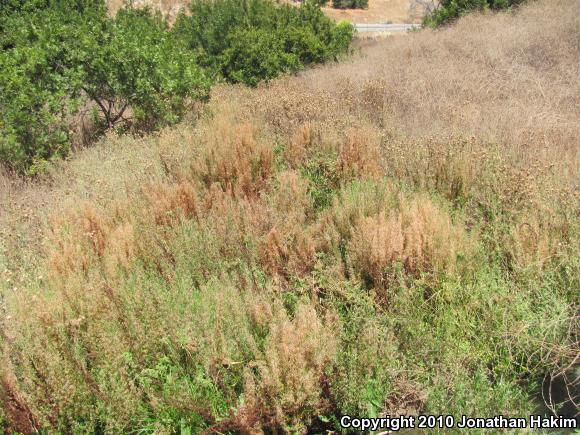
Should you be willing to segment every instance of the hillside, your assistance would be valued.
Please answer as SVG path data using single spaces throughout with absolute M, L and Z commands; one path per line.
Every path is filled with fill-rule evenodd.
M 93 147 L 78 151 L 37 180 L 0 176 L 0 427 L 18 431 L 188 433 L 308 433 L 339 429 L 340 415 L 463 414 L 475 417 L 527 416 L 536 411 L 541 385 L 578 367 L 579 218 L 580 2 L 573 0 L 539 0 L 510 13 L 466 16 L 450 27 L 360 42 L 360 49 L 348 60 L 302 71 L 253 88 L 223 84 L 213 88 L 210 101 L 177 125 L 143 137 L 109 135 Z
M 175 18 L 181 9 L 185 9 L 190 2 L 186 0 L 137 0 L 132 2 L 133 7 L 149 7 L 162 12 L 171 18 Z M 106 1 L 109 11 L 114 14 L 125 5 L 123 0 L 108 0 Z
M 324 11 L 326 15 L 338 21 L 343 20 L 349 21 L 355 23 L 383 23 L 387 22 L 402 23 L 420 23 L 425 10 L 425 5 L 431 5 L 430 0 L 369 0 L 369 5 L 368 9 L 360 10 L 353 9 L 349 10 L 342 10 L 325 7 Z M 136 0 L 133 4 L 138 7 L 147 6 L 157 9 L 168 15 L 170 18 L 174 18 L 184 6 L 188 4 L 187 0 Z M 124 5 L 122 0 L 108 0 L 109 9 L 113 12 L 115 12 Z
M 344 20 L 355 23 L 369 23 L 373 24 L 380 23 L 421 23 L 423 17 L 426 12 L 426 8 L 432 8 L 436 3 L 430 0 L 369 0 L 369 7 L 366 9 L 336 9 L 329 6 L 323 8 L 326 15 L 338 21 Z

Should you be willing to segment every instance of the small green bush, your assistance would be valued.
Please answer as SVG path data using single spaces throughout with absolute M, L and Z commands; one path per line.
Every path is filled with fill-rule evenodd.
M 293 53 L 284 50 L 284 41 L 275 34 L 263 29 L 250 28 L 248 29 L 236 29 L 229 37 L 229 46 L 222 55 L 223 62 L 222 71 L 225 78 L 232 82 L 241 82 L 253 86 L 262 80 L 267 80 L 277 76 L 282 72 L 294 70 L 300 66 L 299 58 Z

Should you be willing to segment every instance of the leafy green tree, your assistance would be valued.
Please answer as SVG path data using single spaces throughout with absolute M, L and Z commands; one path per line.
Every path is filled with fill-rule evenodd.
M 0 162 L 20 172 L 34 173 L 45 161 L 66 155 L 71 146 L 71 123 L 79 108 L 92 108 L 101 131 L 112 128 L 135 131 L 148 131 L 179 120 L 193 100 L 207 99 L 212 81 L 218 78 L 253 85 L 309 64 L 335 59 L 347 50 L 354 33 L 350 24 L 336 24 L 321 13 L 318 0 L 307 0 L 299 7 L 277 4 L 270 0 L 192 0 L 190 17 L 182 13 L 171 30 L 162 16 L 147 9 L 123 9 L 114 17 L 108 17 L 105 0 L 0 0 Z
M 231 82 L 242 82 L 252 86 L 263 80 L 268 80 L 282 73 L 296 70 L 308 64 L 334 59 L 347 50 L 353 35 L 353 27 L 348 24 L 337 25 L 323 14 L 317 1 L 307 0 L 298 7 L 287 5 L 278 5 L 269 0 L 194 0 L 191 5 L 191 14 L 179 16 L 173 31 L 187 47 L 198 55 L 202 64 L 212 71 L 214 75 L 222 77 Z
M 196 58 L 181 45 L 176 43 L 168 30 L 166 22 L 158 15 L 153 15 L 147 10 L 126 9 L 119 11 L 114 20 L 107 21 L 104 31 L 93 33 L 89 31 L 80 36 L 77 63 L 82 72 L 81 89 L 98 106 L 106 128 L 111 128 L 120 122 L 128 122 L 137 129 L 153 129 L 165 124 L 177 121 L 186 108 L 189 101 L 206 98 L 209 92 L 210 82 L 196 62 Z M 132 112 L 131 118 L 125 117 L 128 108 Z
M 180 14 L 176 21 L 173 31 L 188 48 L 198 53 L 201 62 L 204 66 L 215 69 L 219 69 L 220 57 L 229 46 L 231 41 L 230 35 L 240 29 L 247 29 L 251 27 L 273 29 L 276 24 L 276 11 L 271 0 L 192 0 L 190 7 L 191 15 Z
M 36 8 L 18 7 L 17 2 L 11 2 L 10 17 L 2 21 L 0 61 L 0 162 L 20 172 L 33 173 L 42 161 L 66 155 L 71 145 L 70 125 L 73 117 L 80 107 L 94 106 L 104 128 L 118 127 L 120 123 L 137 130 L 149 130 L 178 120 L 191 101 L 207 97 L 211 83 L 192 54 L 176 41 L 162 18 L 151 14 L 149 10 L 121 10 L 114 19 L 107 16 L 104 2 L 84 2 L 80 0 L 38 2 Z
M 283 72 L 297 69 L 300 65 L 299 57 L 294 53 L 284 50 L 284 40 L 274 33 L 267 30 L 252 27 L 248 29 L 237 28 L 229 37 L 229 46 L 222 55 L 223 63 L 222 71 L 226 79 L 233 82 L 240 82 L 254 86 L 260 81 L 271 79 Z
M 69 148 L 69 137 L 65 119 L 68 110 L 71 106 L 71 100 L 67 97 L 66 86 L 58 77 L 47 77 L 40 79 L 38 72 L 42 71 L 47 62 L 46 53 L 35 47 L 27 49 L 16 49 L 11 56 L 0 56 L 0 113 L 0 161 L 9 163 L 14 169 L 21 170 L 31 167 L 34 162 L 66 154 Z
M 37 162 L 66 154 L 70 146 L 68 122 L 81 103 L 78 88 L 80 73 L 75 67 L 70 47 L 75 38 L 98 17 L 104 18 L 104 9 L 85 10 L 82 14 L 74 9 L 56 7 L 31 9 L 29 13 L 18 13 L 13 10 L 12 19 L 3 20 L 2 47 L 0 54 L 0 160 L 18 171 L 29 170 Z
M 55 12 L 59 15 L 63 23 L 70 23 L 71 19 L 76 20 L 80 15 L 86 18 L 98 16 L 102 17 L 106 17 L 106 5 L 104 1 L 100 0 L 0 0 L 0 40 L 2 49 L 10 48 L 14 46 L 14 35 L 22 36 L 22 30 L 26 29 L 30 31 L 30 23 L 42 24 L 40 21 L 41 14 Z

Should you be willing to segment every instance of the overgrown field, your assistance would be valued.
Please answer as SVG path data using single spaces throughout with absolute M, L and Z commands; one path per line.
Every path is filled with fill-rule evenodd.
M 573 0 L 541 1 L 521 7 L 516 13 L 465 17 L 452 27 L 368 42 L 350 61 L 314 69 L 251 89 L 235 85 L 216 86 L 203 112 L 157 134 L 136 139 L 110 135 L 94 147 L 79 152 L 38 181 L 25 181 L 7 176 L 0 177 L 0 297 L 0 427 L 28 433 L 37 430 L 69 432 L 300 433 L 339 430 L 338 419 L 343 414 L 370 416 L 419 413 L 481 416 L 526 416 L 536 410 L 538 386 L 546 376 L 570 371 L 578 362 L 579 222 L 578 218 L 580 73 L 580 3 Z

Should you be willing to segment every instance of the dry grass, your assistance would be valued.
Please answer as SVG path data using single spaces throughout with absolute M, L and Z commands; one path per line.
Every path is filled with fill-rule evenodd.
M 302 305 L 298 307 L 294 319 L 290 320 L 284 315 L 279 319 L 275 320 L 265 348 L 264 360 L 258 363 L 259 381 L 247 371 L 244 387 L 247 393 L 247 402 L 237 412 L 234 428 L 249 433 L 259 433 L 264 426 L 292 432 L 305 433 L 312 418 L 324 412 L 326 404 L 321 399 L 321 380 L 325 376 L 324 369 L 334 358 L 336 351 L 336 340 L 331 329 L 332 325 L 323 325 L 312 307 Z M 250 425 L 247 421 L 248 415 L 259 415 L 256 422 Z
M 308 227 L 312 219 L 312 206 L 308 191 L 310 184 L 295 171 L 285 171 L 280 174 L 278 180 L 278 188 L 273 194 L 270 206 L 273 219 L 272 227 L 264 237 L 258 242 L 258 252 L 260 256 L 262 267 L 271 274 L 281 276 L 288 276 L 288 274 L 297 274 L 302 275 L 310 271 L 314 265 L 316 254 L 312 232 Z
M 425 30 L 409 36 L 394 36 L 385 41 L 366 43 L 361 55 L 342 65 L 315 69 L 276 83 L 249 99 L 248 103 L 270 123 L 277 126 L 291 125 L 298 121 L 342 123 L 341 131 L 364 112 L 373 123 L 386 126 L 388 133 L 419 137 L 427 135 L 460 134 L 508 146 L 521 153 L 520 157 L 553 153 L 555 148 L 576 157 L 578 130 L 578 77 L 577 2 L 562 0 L 547 6 L 542 3 L 532 4 L 514 16 L 509 14 L 467 17 L 452 28 L 441 31 Z
M 452 225 L 448 215 L 425 197 L 410 200 L 402 198 L 399 211 L 382 211 L 378 214 L 364 218 L 357 223 L 348 250 L 351 257 L 353 269 L 364 278 L 370 278 L 375 286 L 383 288 L 388 277 L 384 275 L 399 262 L 408 273 L 415 274 L 422 272 L 452 272 L 456 265 L 458 252 L 469 247 L 462 227 Z
M 198 199 L 194 186 L 190 183 L 184 181 L 176 184 L 162 184 L 160 183 L 147 185 L 143 190 L 152 207 L 145 213 L 153 217 L 157 225 L 169 224 L 171 219 L 193 218 L 197 217 L 199 212 Z
M 256 141 L 254 127 L 248 123 L 237 127 L 233 132 L 228 119 L 224 120 L 218 119 L 213 126 L 215 130 L 209 134 L 208 140 L 204 142 L 200 155 L 191 165 L 191 176 L 198 179 L 207 187 L 217 183 L 221 189 L 235 196 L 248 196 L 257 195 L 266 188 L 272 173 L 273 156 L 271 144 Z
M 38 431 L 40 426 L 36 418 L 20 395 L 16 388 L 16 383 L 11 372 L 6 372 L 3 370 L 0 374 L 1 378 L 0 383 L 0 404 L 6 411 L 9 426 L 15 431 L 19 433 L 32 433 Z M 5 357 L 3 363 L 7 366 L 10 364 Z
M 577 1 L 534 2 L 513 15 L 467 17 L 451 28 L 370 42 L 351 60 L 284 78 L 255 89 L 229 86 L 217 87 L 205 114 L 174 129 L 141 139 L 110 137 L 55 167 L 43 180 L 26 181 L 0 175 L 0 296 L 0 341 L 3 363 L 0 369 L 0 422 L 24 433 L 40 427 L 68 432 L 89 430 L 171 432 L 184 423 L 199 431 L 302 432 L 312 430 L 319 416 L 396 410 L 404 408 L 441 413 L 436 397 L 459 413 L 521 411 L 521 361 L 552 370 L 569 364 L 577 347 L 571 288 L 577 280 L 578 232 L 579 45 Z M 495 388 L 507 388 L 514 396 L 498 400 Z M 484 387 L 474 383 L 472 374 L 483 370 Z M 484 383 L 506 377 L 510 386 Z
M 378 140 L 379 136 L 378 132 L 372 131 L 359 130 L 349 132 L 345 141 L 340 150 L 337 165 L 337 172 L 342 180 L 347 181 L 354 179 L 367 177 L 374 178 L 380 177 L 383 173 L 382 169 L 380 165 L 381 159 Z
M 285 150 L 285 156 L 288 161 L 293 167 L 297 167 L 305 162 L 307 158 L 314 148 L 316 139 L 316 133 L 311 123 L 306 122 L 297 129 L 289 142 Z

